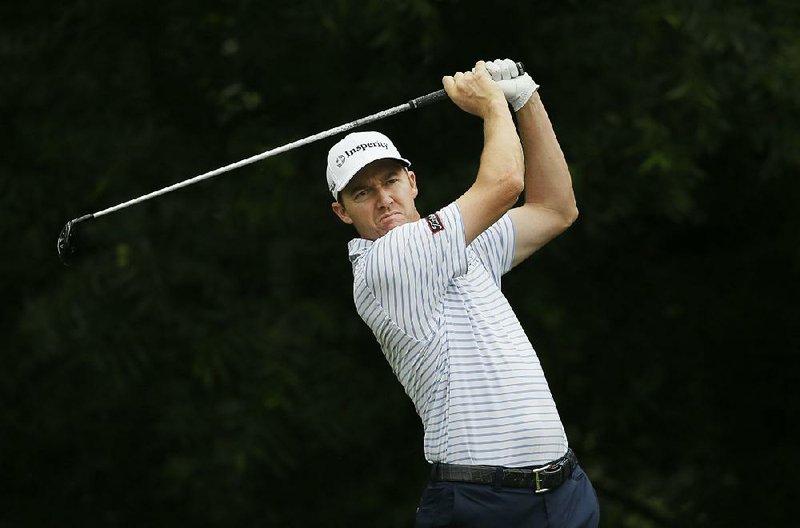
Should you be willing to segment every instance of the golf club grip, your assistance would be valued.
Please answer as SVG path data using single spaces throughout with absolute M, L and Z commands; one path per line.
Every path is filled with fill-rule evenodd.
M 442 100 L 448 97 L 444 89 L 442 89 L 416 98 L 408 102 L 412 109 L 420 108 Z M 525 73 L 525 68 L 523 62 L 515 62 L 520 76 Z
M 408 102 L 411 108 L 416 109 L 442 100 L 447 98 L 447 95 L 444 89 L 440 89 L 440 90 L 418 97 Z

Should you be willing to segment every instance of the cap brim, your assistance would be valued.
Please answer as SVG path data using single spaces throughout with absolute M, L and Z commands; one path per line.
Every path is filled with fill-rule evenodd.
M 406 168 L 411 167 L 411 162 L 404 158 L 393 157 L 389 156 L 389 157 L 380 158 L 368 161 L 365 163 L 357 167 L 347 179 L 340 182 L 332 191 L 334 198 L 338 200 L 338 195 L 349 183 L 356 174 L 369 164 L 383 160 L 391 160 L 399 162 Z

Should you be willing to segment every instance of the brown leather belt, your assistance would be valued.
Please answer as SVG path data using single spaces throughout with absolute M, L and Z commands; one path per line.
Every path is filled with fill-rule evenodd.
M 437 481 L 466 482 L 484 484 L 491 484 L 497 487 L 531 488 L 535 493 L 543 493 L 557 488 L 567 480 L 578 463 L 577 458 L 570 448 L 563 457 L 542 466 L 535 467 L 509 468 L 498 466 L 477 466 L 437 463 L 433 464 L 431 479 Z

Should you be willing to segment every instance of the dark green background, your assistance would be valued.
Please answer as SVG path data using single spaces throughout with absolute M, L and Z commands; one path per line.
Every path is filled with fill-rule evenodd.
M 409 526 L 426 474 L 420 423 L 369 331 L 353 311 L 346 245 L 352 231 L 334 218 L 324 180 L 325 154 L 335 139 L 320 142 L 82 225 L 76 262 L 67 269 L 56 259 L 55 238 L 66 221 L 436 90 L 443 75 L 470 68 L 479 57 L 523 60 L 537 83 L 571 167 L 581 217 L 569 231 L 506 277 L 504 287 L 544 365 L 572 445 L 598 488 L 604 527 L 677 527 L 796 526 L 798 456 L 791 430 L 797 414 L 800 145 L 800 11 L 795 1 L 548 2 L 429 0 L 206 1 L 140 0 L 42 2 L 33 0 L 0 6 L 0 209 L 1 213 L 0 526 L 227 526 Z M 418 172 L 420 211 L 429 212 L 454 200 L 473 180 L 482 141 L 480 122 L 447 102 L 379 122 Z

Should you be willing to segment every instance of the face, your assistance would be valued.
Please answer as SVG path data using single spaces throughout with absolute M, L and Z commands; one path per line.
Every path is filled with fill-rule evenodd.
M 333 210 L 342 221 L 353 225 L 361 237 L 372 240 L 379 238 L 395 227 L 410 222 L 416 221 L 420 218 L 414 203 L 418 193 L 414 173 L 393 160 L 378 160 L 361 169 L 341 192 L 339 201 L 332 204 Z

